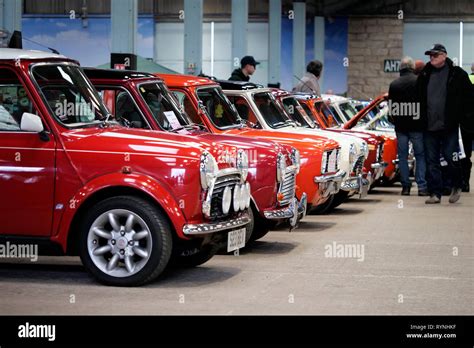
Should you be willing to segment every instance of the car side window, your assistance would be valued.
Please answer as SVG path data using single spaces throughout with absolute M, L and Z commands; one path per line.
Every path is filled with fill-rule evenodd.
M 114 115 L 117 121 L 134 128 L 149 128 L 148 124 L 137 107 L 129 93 L 125 90 L 107 87 L 107 88 L 96 87 L 99 93 L 110 112 Z
M 12 70 L 5 68 L 0 68 L 0 131 L 21 131 L 20 127 L 21 123 L 21 118 L 24 112 L 35 114 L 37 113 L 27 93 L 25 88 L 21 83 L 17 75 Z
M 249 107 L 247 102 L 244 97 L 238 96 L 228 96 L 229 100 L 233 103 L 237 110 L 241 118 L 254 124 L 258 124 L 258 121 L 252 109 Z
M 203 123 L 190 99 L 186 93 L 181 91 L 173 90 L 172 92 L 177 99 L 179 104 L 184 110 L 188 116 L 192 121 L 194 123 L 203 125 Z

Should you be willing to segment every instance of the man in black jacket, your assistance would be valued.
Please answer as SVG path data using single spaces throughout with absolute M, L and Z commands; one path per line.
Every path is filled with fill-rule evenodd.
M 443 189 L 440 161 L 440 153 L 448 163 L 448 173 L 452 189 L 449 202 L 454 203 L 458 201 L 461 195 L 462 179 L 462 174 L 459 156 L 459 140 L 458 136 L 460 123 L 468 123 L 472 115 L 472 93 L 469 79 L 467 73 L 461 68 L 453 65 L 452 61 L 448 58 L 446 48 L 441 44 L 435 44 L 425 54 L 430 56 L 430 61 L 421 72 L 417 81 L 417 87 L 421 109 L 421 118 L 425 127 L 424 140 L 427 165 L 427 179 L 430 198 L 424 203 L 429 204 L 440 203 Z
M 400 170 L 400 180 L 402 184 L 402 195 L 410 195 L 411 183 L 409 176 L 408 158 L 409 148 L 409 142 L 412 143 L 416 160 L 415 175 L 419 196 L 428 196 L 427 185 L 425 178 L 426 167 L 424 151 L 423 134 L 423 125 L 420 119 L 420 110 L 416 95 L 416 89 L 417 77 L 414 72 L 415 67 L 415 63 L 411 57 L 405 57 L 401 60 L 400 69 L 400 77 L 392 82 L 389 87 L 388 106 L 389 118 L 394 124 L 397 137 L 399 166 Z
M 260 62 L 255 61 L 254 57 L 252 56 L 246 56 L 241 59 L 241 67 L 240 69 L 236 69 L 233 71 L 229 80 L 236 81 L 244 81 L 248 82 L 250 80 L 250 76 L 251 74 L 252 76 L 256 69 L 256 65 L 260 64 Z

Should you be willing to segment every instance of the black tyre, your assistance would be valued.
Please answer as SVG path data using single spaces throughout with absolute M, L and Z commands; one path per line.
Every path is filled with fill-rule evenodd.
M 347 191 L 340 190 L 334 197 L 333 206 L 334 209 L 343 203 L 348 199 L 349 192 Z
M 261 217 L 259 213 L 253 208 L 248 210 L 252 215 L 254 223 L 253 230 L 248 243 L 250 245 L 255 241 L 260 239 L 264 237 L 271 229 L 275 228 L 278 222 L 271 220 L 266 219 Z
M 141 198 L 130 196 L 119 196 L 106 199 L 96 204 L 86 213 L 80 228 L 80 239 L 79 244 L 81 260 L 90 273 L 100 282 L 107 285 L 120 286 L 139 286 L 151 281 L 158 277 L 168 264 L 172 250 L 172 235 L 171 228 L 164 214 L 153 204 Z
M 173 253 L 170 263 L 174 267 L 181 267 L 186 268 L 191 267 L 195 267 L 203 264 L 210 260 L 222 247 L 221 245 L 217 244 L 207 244 L 203 246 L 195 246 L 183 247 L 179 248 L 175 255 Z
M 322 204 L 315 206 L 311 211 L 312 214 L 317 214 L 319 215 L 326 214 L 330 213 L 333 209 L 334 207 L 333 202 L 334 204 L 335 195 L 330 195 L 328 199 Z

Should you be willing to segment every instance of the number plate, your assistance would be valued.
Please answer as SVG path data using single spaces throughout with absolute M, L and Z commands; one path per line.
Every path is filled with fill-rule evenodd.
M 229 232 L 228 237 L 228 239 L 227 252 L 231 252 L 238 249 L 243 248 L 245 245 L 246 234 L 246 230 L 247 229 L 243 228 L 241 229 Z

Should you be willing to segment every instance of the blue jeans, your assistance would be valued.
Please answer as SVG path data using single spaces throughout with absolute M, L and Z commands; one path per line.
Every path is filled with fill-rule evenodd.
M 417 184 L 418 190 L 427 190 L 427 183 L 425 179 L 426 167 L 424 147 L 423 136 L 423 132 L 396 132 L 398 147 L 398 152 L 400 175 L 400 180 L 403 187 L 411 187 L 411 182 L 409 176 L 408 158 L 409 152 L 409 140 L 413 144 L 414 154 L 416 160 L 415 173 L 415 180 Z
M 424 132 L 424 139 L 427 167 L 427 175 L 428 189 L 429 193 L 441 197 L 443 190 L 443 180 L 440 162 L 440 155 L 441 153 L 448 164 L 447 169 L 447 178 L 451 187 L 458 188 L 462 188 L 462 174 L 461 163 L 458 157 L 459 146 L 458 130 L 430 132 Z

